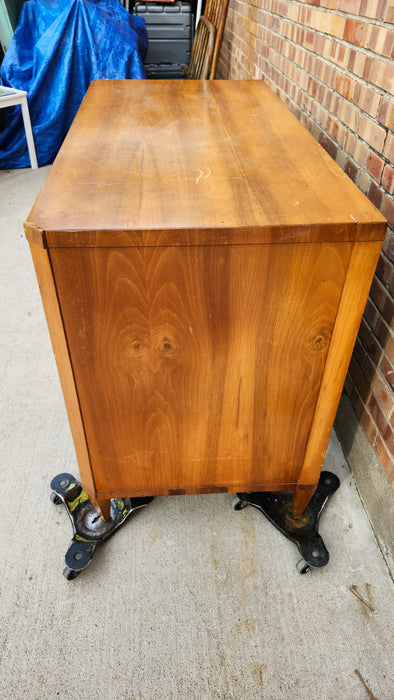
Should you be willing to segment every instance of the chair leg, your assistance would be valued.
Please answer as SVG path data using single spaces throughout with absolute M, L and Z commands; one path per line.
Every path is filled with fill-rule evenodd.
M 23 120 L 24 124 L 25 131 L 27 143 L 31 166 L 32 169 L 37 169 L 38 165 L 37 161 L 31 124 L 28 106 L 26 97 L 25 96 L 21 103 Z

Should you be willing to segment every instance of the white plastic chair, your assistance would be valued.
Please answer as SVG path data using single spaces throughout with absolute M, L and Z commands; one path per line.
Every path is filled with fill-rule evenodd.
M 27 100 L 27 92 L 8 87 L 0 86 L 0 108 L 4 108 L 12 105 L 19 104 L 21 105 L 26 138 L 31 166 L 32 169 L 37 169 L 38 167 L 31 124 Z

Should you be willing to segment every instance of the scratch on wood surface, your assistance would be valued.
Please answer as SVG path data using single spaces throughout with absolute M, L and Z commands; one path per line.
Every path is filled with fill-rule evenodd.
M 211 169 L 209 168 L 205 168 L 204 171 L 198 168 L 198 172 L 200 173 L 196 179 L 196 184 L 199 184 L 199 182 L 203 177 L 203 179 L 207 179 L 211 174 Z
M 96 166 L 101 167 L 103 167 L 103 164 L 85 156 L 84 160 L 91 163 Z

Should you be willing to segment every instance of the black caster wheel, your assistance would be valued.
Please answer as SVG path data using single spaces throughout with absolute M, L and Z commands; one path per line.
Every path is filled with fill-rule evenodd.
M 62 501 L 61 499 L 55 491 L 52 491 L 50 495 L 50 499 L 51 501 L 54 505 L 58 505 L 62 503 Z
M 73 580 L 89 565 L 96 548 L 114 533 L 126 520 L 133 512 L 146 506 L 152 501 L 153 497 L 126 498 L 110 499 L 110 517 L 105 522 L 100 516 L 87 494 L 83 489 L 81 483 L 70 474 L 62 473 L 52 479 L 50 501 L 56 505 L 63 504 L 71 521 L 73 533 L 72 539 L 65 556 L 65 567 L 62 573 L 67 580 Z
M 80 571 L 77 571 L 73 570 L 66 566 L 63 571 L 63 574 L 67 581 L 68 580 L 72 580 L 76 578 L 80 573 Z
M 318 524 L 320 515 L 328 499 L 338 488 L 340 484 L 339 478 L 333 473 L 326 471 L 322 471 L 317 487 L 301 517 L 297 518 L 294 515 L 294 495 L 290 492 L 268 492 L 237 493 L 233 506 L 234 510 L 239 510 L 248 505 L 255 507 L 261 511 L 264 515 L 280 532 L 297 545 L 302 558 L 296 567 L 298 572 L 302 574 L 308 573 L 311 569 L 325 566 L 329 560 L 329 554 L 318 531 Z
M 248 505 L 245 501 L 241 500 L 237 494 L 232 500 L 232 501 L 231 505 L 233 510 L 237 511 L 241 510 L 247 506 Z
M 306 574 L 310 572 L 311 572 L 311 566 L 303 559 L 301 559 L 296 565 L 296 570 L 302 575 Z

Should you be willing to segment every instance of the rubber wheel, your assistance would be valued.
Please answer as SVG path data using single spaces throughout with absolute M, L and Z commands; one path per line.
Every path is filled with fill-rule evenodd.
M 233 510 L 238 511 L 246 507 L 248 504 L 243 501 L 237 496 L 235 496 L 232 500 L 232 501 L 231 505 Z
M 311 566 L 303 559 L 301 559 L 297 564 L 296 566 L 296 570 L 302 575 L 303 575 L 310 572 L 311 570 Z
M 63 573 L 64 577 L 68 580 L 72 580 L 76 578 L 79 575 L 80 571 L 77 571 L 73 570 L 66 566 L 63 571 Z
M 61 499 L 56 492 L 52 491 L 50 495 L 50 499 L 53 504 L 58 505 L 62 503 L 62 501 Z

